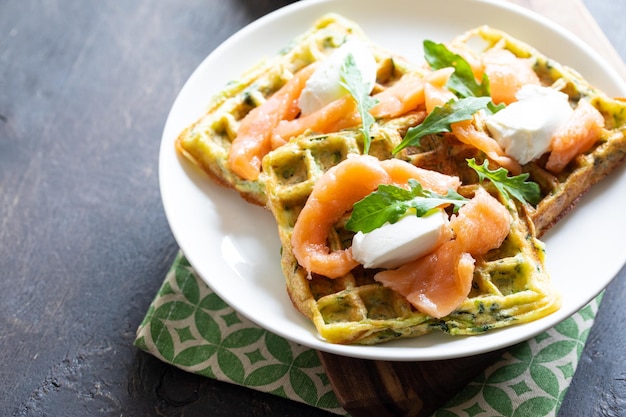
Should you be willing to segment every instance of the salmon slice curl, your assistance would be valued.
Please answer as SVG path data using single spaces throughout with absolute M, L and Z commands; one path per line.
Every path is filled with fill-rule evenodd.
M 425 89 L 430 86 L 443 87 L 447 82 L 454 69 L 452 68 L 444 68 L 423 76 L 416 74 L 406 74 L 400 80 L 390 87 L 372 96 L 377 100 L 377 104 L 369 111 L 375 118 L 390 117 L 397 117 L 416 109 L 425 103 Z
M 380 184 L 395 184 L 401 186 L 406 186 L 410 178 L 416 179 L 425 188 L 437 192 L 443 192 L 450 188 L 457 189 L 460 184 L 459 178 L 420 168 L 401 160 L 391 160 L 381 161 L 371 156 L 354 154 L 330 169 L 317 180 L 309 197 L 295 223 L 291 240 L 294 255 L 299 264 L 309 272 L 332 278 L 337 278 L 350 272 L 359 263 L 353 258 L 351 248 L 334 250 L 330 249 L 327 242 L 331 228 L 345 213 L 352 210 L 353 204 L 375 191 Z
M 605 122 L 602 114 L 585 99 L 581 99 L 576 108 L 566 123 L 556 131 L 551 140 L 551 145 L 552 151 L 546 164 L 546 168 L 553 173 L 558 173 L 562 171 L 568 163 L 578 155 L 588 151 L 594 144 L 601 137 Z
M 444 243 L 431 253 L 396 269 L 379 272 L 375 276 L 375 280 L 405 297 L 417 310 L 434 318 L 441 318 L 453 312 L 467 297 L 471 289 L 474 267 L 475 257 L 483 255 L 492 249 L 500 247 L 510 230 L 510 216 L 507 209 L 498 201 L 480 187 L 472 200 L 459 209 L 458 215 L 451 219 L 450 224 L 455 236 L 453 240 Z
M 309 130 L 317 133 L 329 133 L 352 127 L 359 125 L 361 120 L 357 110 L 357 106 L 352 96 L 348 95 L 335 100 L 316 111 L 310 114 L 291 120 L 280 120 L 272 134 L 272 141 L 276 147 L 287 142 L 291 138 L 304 133 Z
M 415 74 L 406 74 L 398 81 L 393 85 L 373 96 L 377 100 L 377 104 L 369 111 L 375 118 L 388 117 L 396 117 L 406 113 L 416 108 L 424 102 L 424 80 L 422 76 Z
M 517 57 L 511 51 L 504 49 L 491 49 L 483 54 L 481 57 L 484 72 L 488 76 L 492 99 L 495 104 L 503 103 L 508 104 L 517 101 L 516 94 L 523 85 L 530 84 L 540 85 L 540 79 L 533 69 L 531 60 Z
M 466 144 L 473 146 L 486 154 L 488 158 L 505 168 L 514 175 L 519 175 L 522 169 L 519 163 L 510 157 L 506 155 L 503 149 L 494 139 L 485 132 L 476 128 L 470 119 L 450 124 L 452 132 L 455 137 L 460 141 Z
M 461 184 L 459 177 L 446 175 L 438 172 L 421 168 L 399 159 L 384 160 L 379 162 L 381 166 L 390 176 L 393 184 L 400 186 L 407 186 L 409 179 L 416 179 L 423 188 L 441 194 L 445 194 L 449 189 L 457 190 Z
M 316 65 L 312 64 L 299 71 L 266 101 L 259 106 L 251 110 L 242 120 L 238 129 L 237 134 L 230 147 L 228 158 L 228 164 L 232 171 L 246 180 L 256 180 L 259 176 L 263 157 L 272 150 L 272 132 L 281 120 L 292 120 L 299 114 L 298 99 L 308 79 L 314 72 Z

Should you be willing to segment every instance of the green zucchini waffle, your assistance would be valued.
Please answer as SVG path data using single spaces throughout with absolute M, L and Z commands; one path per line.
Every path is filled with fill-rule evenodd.
M 373 48 L 377 66 L 377 78 L 373 93 L 387 90 L 408 74 L 426 77 L 432 70 L 411 63 L 371 44 L 356 23 L 334 14 L 321 17 L 309 31 L 297 38 L 281 53 L 255 67 L 214 97 L 206 114 L 182 133 L 175 144 L 179 152 L 202 169 L 219 184 L 233 188 L 249 202 L 267 207 L 275 217 L 282 246 L 281 263 L 288 294 L 296 309 L 312 321 L 321 336 L 331 343 L 373 344 L 440 331 L 454 335 L 474 335 L 490 330 L 537 320 L 559 309 L 560 301 L 544 265 L 544 247 L 539 238 L 566 214 L 587 190 L 622 163 L 626 154 L 626 102 L 609 97 L 586 82 L 577 72 L 546 57 L 534 48 L 498 30 L 485 26 L 470 31 L 447 43 L 450 50 L 478 59 L 489 50 L 505 49 L 528 61 L 543 86 L 554 86 L 567 95 L 572 108 L 583 99 L 600 111 L 604 121 L 600 136 L 591 146 L 570 161 L 557 174 L 547 168 L 549 152 L 519 166 L 521 174 L 528 174 L 528 180 L 538 184 L 538 199 L 533 204 L 510 199 L 489 181 L 482 180 L 468 164 L 471 159 L 494 170 L 500 167 L 499 162 L 484 150 L 460 140 L 452 131 L 424 135 L 421 140 L 398 150 L 408 132 L 424 123 L 427 112 L 422 105 L 400 116 L 376 118 L 369 128 L 366 144 L 363 125 L 322 133 L 310 129 L 291 138 L 265 155 L 258 178 L 250 180 L 237 175 L 228 164 L 228 155 L 241 123 L 249 112 L 263 104 L 302 68 L 322 60 L 342 45 L 348 36 L 357 36 Z M 479 188 L 484 188 L 504 206 L 510 215 L 510 231 L 500 246 L 476 257 L 472 285 L 467 297 L 452 313 L 436 318 L 422 313 L 403 296 L 373 279 L 378 270 L 357 266 L 347 273 L 332 279 L 309 271 L 298 262 L 292 243 L 294 226 L 316 183 L 326 172 L 352 155 L 362 155 L 367 147 L 368 154 L 381 160 L 400 159 L 419 167 L 458 177 L 462 183 L 458 193 L 470 199 Z M 355 232 L 345 227 L 350 215 L 349 210 L 330 229 L 326 243 L 331 251 L 349 249 Z M 479 117 L 473 120 L 476 130 L 489 134 Z M 475 48 L 477 38 L 482 40 L 482 49 Z

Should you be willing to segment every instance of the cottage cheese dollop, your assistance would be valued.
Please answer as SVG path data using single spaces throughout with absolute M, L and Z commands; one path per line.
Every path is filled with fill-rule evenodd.
M 534 85 L 524 85 L 516 95 L 518 101 L 511 103 L 504 109 L 486 118 L 486 125 L 491 135 L 500 145 L 507 155 L 523 165 L 539 157 L 550 149 L 550 143 L 553 134 L 561 125 L 567 121 L 573 110 L 568 101 L 567 95 L 553 88 Z
M 341 85 L 341 68 L 348 54 L 352 54 L 356 65 L 361 74 L 362 80 L 366 85 L 370 93 L 376 82 L 377 63 L 369 47 L 358 39 L 350 39 L 323 61 L 308 80 L 300 96 L 298 104 L 303 116 L 307 115 L 350 93 Z
M 431 252 L 438 243 L 448 227 L 448 219 L 446 213 L 442 210 L 438 210 L 434 213 L 423 217 L 418 217 L 414 215 L 407 215 L 392 224 L 388 223 L 368 233 L 359 232 L 353 237 L 352 246 L 352 256 L 366 268 L 395 268 L 421 257 Z

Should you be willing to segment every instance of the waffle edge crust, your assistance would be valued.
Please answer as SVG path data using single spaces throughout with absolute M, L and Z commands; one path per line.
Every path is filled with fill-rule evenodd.
M 175 143 L 179 152 L 197 165 L 218 183 L 237 190 L 247 201 L 270 208 L 276 220 L 281 244 L 281 265 L 290 299 L 296 308 L 313 322 L 320 335 L 330 343 L 373 344 L 440 331 L 454 335 L 475 335 L 494 329 L 536 320 L 558 310 L 560 299 L 544 266 L 544 246 L 538 238 L 573 208 L 582 194 L 622 163 L 626 154 L 626 103 L 610 98 L 590 85 L 575 71 L 549 59 L 530 46 L 486 25 L 470 31 L 449 42 L 457 48 L 466 48 L 479 37 L 487 48 L 505 48 L 534 62 L 533 68 L 545 85 L 560 83 L 573 104 L 584 97 L 604 115 L 605 127 L 602 137 L 591 150 L 577 157 L 557 176 L 545 170 L 545 158 L 526 164 L 521 168 L 540 186 L 542 199 L 536 208 L 502 199 L 487 185 L 488 190 L 504 204 L 511 216 L 511 231 L 501 246 L 476 259 L 472 289 L 466 300 L 452 313 L 438 320 L 419 312 L 402 296 L 374 281 L 374 271 L 358 267 L 344 276 L 334 279 L 311 274 L 299 265 L 292 252 L 291 237 L 295 222 L 317 179 L 326 171 L 352 154 L 363 154 L 361 132 L 355 128 L 329 134 L 304 133 L 264 156 L 260 178 L 255 181 L 244 181 L 228 169 L 227 158 L 230 144 L 235 137 L 239 123 L 248 112 L 276 91 L 299 69 L 326 56 L 342 44 L 348 34 L 356 35 L 367 41 L 357 24 L 333 13 L 317 20 L 311 29 L 296 39 L 281 53 L 253 68 L 215 97 L 205 115 L 181 134 Z M 423 114 L 417 111 L 392 119 L 378 119 L 372 128 L 370 154 L 380 159 L 400 158 L 422 167 L 457 176 L 462 180 L 461 193 L 470 196 L 479 184 L 475 172 L 467 167 L 466 159 L 473 158 L 480 163 L 487 158 L 481 151 L 459 142 L 451 133 L 424 138 L 419 148 L 412 148 L 393 155 L 392 150 L 399 144 L 407 130 L 423 121 Z M 378 66 L 377 88 L 384 89 L 408 72 L 421 73 L 422 69 L 373 45 Z M 353 235 L 344 228 L 345 218 L 335 224 L 328 236 L 331 250 L 347 248 Z

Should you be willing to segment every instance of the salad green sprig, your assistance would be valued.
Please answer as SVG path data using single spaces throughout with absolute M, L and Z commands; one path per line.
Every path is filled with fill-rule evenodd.
M 455 68 L 447 83 L 448 88 L 459 97 L 490 97 L 490 92 L 489 81 L 487 75 L 483 74 L 481 82 L 477 82 L 470 65 L 463 57 L 450 51 L 444 44 L 435 42 L 428 40 L 424 40 L 423 45 L 426 60 L 432 69 L 436 70 L 449 67 Z
M 370 92 L 367 85 L 364 81 L 360 70 L 356 64 L 355 59 L 352 53 L 348 53 L 344 62 L 341 68 L 340 84 L 349 92 L 356 102 L 358 111 L 362 121 L 361 131 L 364 139 L 364 154 L 368 154 L 371 142 L 370 129 L 375 121 L 369 110 L 376 105 L 378 101 L 374 98 L 370 96 Z
M 488 169 L 488 162 L 486 159 L 482 165 L 477 164 L 474 158 L 467 160 L 469 166 L 477 172 L 480 181 L 489 180 L 498 190 L 501 194 L 507 198 L 513 198 L 525 204 L 529 204 L 535 206 L 540 200 L 540 189 L 538 184 L 531 181 L 527 181 L 529 174 L 525 173 L 515 176 L 509 176 L 509 171 L 501 167 L 495 170 Z
M 471 120 L 474 114 L 480 110 L 485 110 L 488 114 L 492 114 L 490 97 L 466 97 L 458 100 L 454 99 L 450 100 L 442 106 L 435 107 L 422 123 L 409 129 L 400 144 L 394 148 L 393 153 L 395 154 L 407 147 L 414 146 L 419 146 L 421 138 L 428 135 L 451 132 L 451 124 L 462 121 Z
M 483 110 L 488 114 L 493 114 L 505 107 L 504 105 L 496 105 L 492 102 L 488 77 L 484 73 L 480 84 L 476 81 L 470 65 L 463 57 L 450 51 L 444 44 L 427 40 L 423 43 L 425 58 L 432 69 L 437 70 L 450 67 L 455 68 L 446 85 L 459 99 L 450 100 L 442 106 L 436 107 L 424 120 L 421 124 L 409 129 L 400 144 L 393 151 L 394 155 L 409 146 L 419 146 L 421 138 L 428 135 L 451 132 L 451 124 L 471 119 L 476 112 Z
M 391 224 L 395 223 L 409 211 L 418 217 L 422 217 L 430 213 L 435 209 L 443 206 L 454 205 L 454 212 L 469 200 L 450 188 L 444 196 L 423 188 L 416 179 L 408 179 L 409 189 L 393 185 L 380 185 L 377 190 L 373 192 L 358 202 L 354 204 L 352 214 L 346 225 L 346 229 L 356 232 L 360 231 L 366 233 L 380 227 L 387 222 Z

